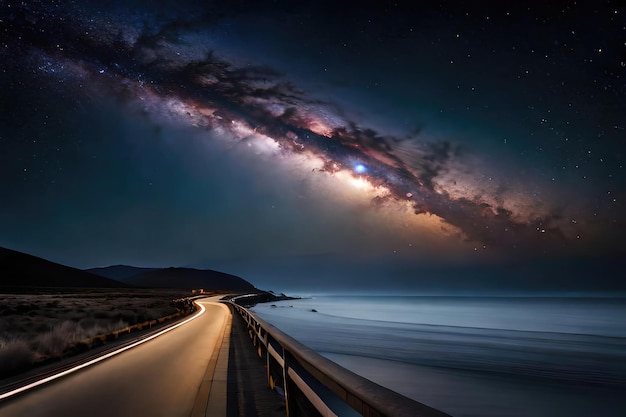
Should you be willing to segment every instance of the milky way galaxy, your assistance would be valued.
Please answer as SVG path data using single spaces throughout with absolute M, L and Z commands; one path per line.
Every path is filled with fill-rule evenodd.
M 586 29 L 602 51 L 587 51 L 596 61 L 577 71 L 569 71 L 570 60 L 585 66 L 587 44 L 574 36 L 582 11 L 570 10 L 526 40 L 503 29 L 552 16 L 556 9 L 524 9 L 475 11 L 362 9 L 326 15 L 328 5 L 301 7 L 258 5 L 251 7 L 193 4 L 181 6 L 114 3 L 105 9 L 89 3 L 11 2 L 2 7 L 2 149 L 5 208 L 0 243 L 84 267 L 118 261 L 150 263 L 149 248 L 130 250 L 155 236 L 187 250 L 185 257 L 161 242 L 154 259 L 191 264 L 220 259 L 271 256 L 308 256 L 322 253 L 383 259 L 399 256 L 405 261 L 435 259 L 474 263 L 533 258 L 623 255 L 623 202 L 624 61 L 625 46 L 610 43 L 613 27 L 624 39 L 624 9 L 596 9 L 611 18 L 606 36 Z M 117 236 L 89 226 L 84 229 L 94 243 L 92 251 L 69 259 L 77 243 L 39 235 L 79 229 L 97 217 L 100 209 L 76 206 L 76 196 L 54 195 L 55 182 L 70 181 L 62 171 L 82 176 L 72 161 L 91 157 L 99 160 L 101 172 L 84 174 L 92 183 L 80 195 L 97 195 L 110 206 L 100 219 L 122 230 L 128 217 L 133 233 L 115 254 Z M 136 214 L 150 202 L 130 185 L 148 171 L 160 171 L 149 152 L 186 167 L 162 176 L 168 186 L 159 190 L 168 203 L 142 215 Z M 228 208 L 220 207 L 215 191 L 202 191 L 203 180 L 221 184 L 220 193 L 231 196 Z M 32 203 L 47 207 L 35 231 L 24 232 L 24 225 L 33 219 Z M 107 133 L 87 127 L 94 116 L 105 126 L 141 126 Z M 193 182 L 197 197 L 173 204 Z M 97 188 L 118 177 L 120 202 L 115 206 L 115 186 Z M 325 19 L 329 29 L 317 36 L 310 31 Z M 125 166 L 119 170 L 105 161 L 111 157 Z M 263 215 L 283 203 L 283 213 Z M 255 184 L 237 194 L 238 185 Z

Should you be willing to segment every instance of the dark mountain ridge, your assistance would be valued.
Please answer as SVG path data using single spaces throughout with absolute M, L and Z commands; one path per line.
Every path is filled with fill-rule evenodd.
M 161 269 L 143 268 L 121 265 L 85 270 L 81 270 L 49 261 L 42 258 L 5 248 L 0 247 L 0 288 L 49 287 L 102 288 L 125 288 L 137 286 L 147 288 L 190 289 L 198 289 L 240 292 L 253 292 L 258 291 L 254 286 L 240 277 L 222 272 L 206 269 L 202 270 L 189 268 L 165 268 Z
M 0 247 L 0 287 L 68 287 L 91 288 L 122 288 L 129 287 L 129 285 L 115 280 L 89 273 L 85 271 L 56 263 L 31 255 L 5 248 Z
M 161 288 L 196 289 L 231 291 L 242 292 L 252 292 L 257 290 L 252 284 L 237 276 L 213 270 L 202 270 L 190 268 L 179 268 L 171 267 L 169 268 L 157 269 L 145 272 L 140 272 L 139 274 L 121 279 L 124 282 L 135 286 Z
M 152 271 L 158 268 L 137 267 L 125 265 L 112 265 L 112 266 L 87 269 L 85 271 L 93 274 L 111 279 L 117 280 L 123 282 L 136 275 L 146 272 Z

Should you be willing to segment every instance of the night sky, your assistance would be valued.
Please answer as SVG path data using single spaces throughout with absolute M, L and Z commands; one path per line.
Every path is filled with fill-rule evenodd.
M 182 2 L 3 1 L 0 5 L 0 245 L 80 268 L 124 264 L 139 266 L 187 266 L 217 269 L 240 275 L 259 287 L 279 290 L 297 288 L 371 288 L 446 291 L 492 289 L 623 291 L 626 218 L 626 7 L 611 1 L 509 4 L 439 2 L 430 6 L 409 6 L 394 2 L 320 1 L 307 5 L 286 1 Z

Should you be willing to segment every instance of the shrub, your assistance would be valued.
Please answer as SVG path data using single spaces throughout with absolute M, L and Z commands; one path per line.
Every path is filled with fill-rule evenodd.
M 55 326 L 49 331 L 41 334 L 36 337 L 35 340 L 37 347 L 37 354 L 42 357 L 61 357 L 63 352 L 69 345 L 82 339 L 83 337 L 83 331 L 77 324 L 71 321 L 65 321 L 60 324 Z
M 0 339 L 0 378 L 3 378 L 11 376 L 27 369 L 32 365 L 33 359 L 33 354 L 27 343 L 23 340 L 19 339 Z
M 66 350 L 66 353 L 70 355 L 74 355 L 82 353 L 87 351 L 90 347 L 90 345 L 86 343 L 84 341 L 82 342 L 78 342 L 70 347 Z
M 39 333 L 46 332 L 50 330 L 50 326 L 46 323 L 44 322 L 42 322 L 40 323 L 34 327 L 33 328 L 35 332 Z
M 80 326 L 86 331 L 87 331 L 95 327 L 96 327 L 96 321 L 92 318 L 83 318 L 79 323 Z

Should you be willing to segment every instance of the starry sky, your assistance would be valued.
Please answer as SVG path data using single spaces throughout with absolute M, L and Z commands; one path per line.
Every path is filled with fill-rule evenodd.
M 257 286 L 279 290 L 297 288 L 378 288 L 422 290 L 541 289 L 616 291 L 626 289 L 620 277 L 626 253 L 626 172 L 624 168 L 626 129 L 626 7 L 611 1 L 510 4 L 443 2 L 415 6 L 397 2 L 318 1 L 307 5 L 284 1 L 118 1 L 104 2 L 74 1 L 4 1 L 0 6 L 0 245 L 80 268 L 124 264 L 139 266 L 187 266 L 217 269 L 241 275 Z

